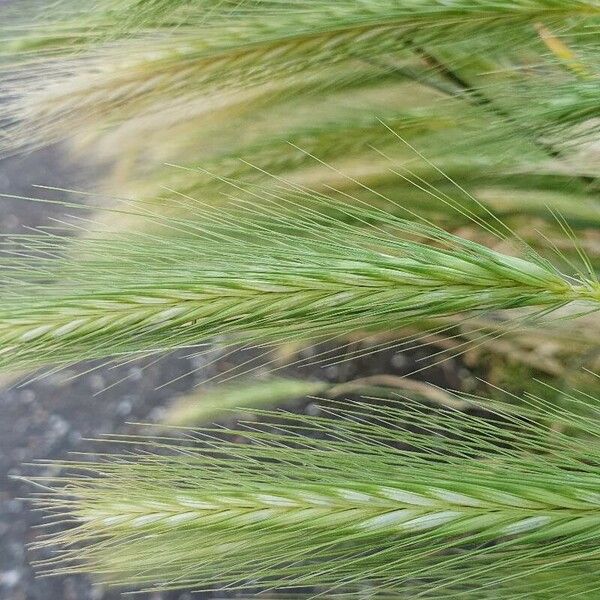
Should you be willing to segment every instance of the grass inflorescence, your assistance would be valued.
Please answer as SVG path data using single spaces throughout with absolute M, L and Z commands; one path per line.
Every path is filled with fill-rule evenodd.
M 168 228 L 185 229 L 185 235 L 128 234 L 107 239 L 88 238 L 67 246 L 61 238 L 27 237 L 21 241 L 24 250 L 5 260 L 6 284 L 2 291 L 0 315 L 0 364 L 6 368 L 19 368 L 177 348 L 220 338 L 231 343 L 261 344 L 286 341 L 322 339 L 359 330 L 386 330 L 443 316 L 529 307 L 545 312 L 582 300 L 593 311 L 600 305 L 600 288 L 592 272 L 566 277 L 550 263 L 526 248 L 524 258 L 506 255 L 424 223 L 403 220 L 370 208 L 338 208 L 345 221 L 302 208 L 288 216 L 278 215 L 276 202 L 268 210 L 248 205 L 246 212 L 207 214 L 202 228 L 171 219 L 163 222 Z
M 503 598 L 518 598 L 533 594 L 549 594 L 568 583 L 573 593 L 590 594 L 597 588 L 598 538 L 600 530 L 600 492 L 597 465 L 599 454 L 596 405 L 590 398 L 571 399 L 586 406 L 586 417 L 530 399 L 526 408 L 473 404 L 465 413 L 450 409 L 432 412 L 406 400 L 378 406 L 361 402 L 329 409 L 323 417 L 258 413 L 266 420 L 278 419 L 277 426 L 253 424 L 250 430 L 200 433 L 196 442 L 131 439 L 144 450 L 133 454 L 107 454 L 102 461 L 67 464 L 67 475 L 38 481 L 55 489 L 41 493 L 35 503 L 75 525 L 40 544 L 63 545 L 62 553 L 40 565 L 51 572 L 70 573 L 85 570 L 114 583 L 171 588 L 293 588 L 307 585 L 346 593 L 368 584 L 373 593 L 389 591 L 429 597 L 485 598 L 498 592 Z M 570 578 L 583 570 L 587 577 Z M 230 432 L 237 442 L 226 441 Z M 546 416 L 537 417 L 540 406 Z
M 542 141 L 540 137 L 564 124 L 579 125 L 598 115 L 594 92 L 597 75 L 597 47 L 591 34 L 598 26 L 600 7 L 595 0 L 515 0 L 500 3 L 487 0 L 462 0 L 458 2 L 369 0 L 334 2 L 194 2 L 163 3 L 98 1 L 85 15 L 75 7 L 75 17 L 69 15 L 70 2 L 44 12 L 44 27 L 20 24 L 6 34 L 14 42 L 6 45 L 4 63 L 27 66 L 26 83 L 9 80 L 8 90 L 15 99 L 7 109 L 16 126 L 10 129 L 14 144 L 46 143 L 67 136 L 74 125 L 99 130 L 145 115 L 172 110 L 184 121 L 205 111 L 211 95 L 270 86 L 273 82 L 290 90 L 327 70 L 325 78 L 316 83 L 316 90 L 337 89 L 349 75 L 348 67 L 355 67 L 353 78 L 379 83 L 394 75 L 401 80 L 412 80 L 487 108 L 489 116 L 512 134 L 526 132 L 553 154 L 561 151 L 554 140 Z M 575 56 L 580 69 L 574 73 L 549 50 L 546 42 L 553 31 L 560 31 L 561 44 Z M 515 89 L 543 101 L 526 103 L 528 112 L 523 115 L 514 106 Z M 534 60 L 543 65 L 541 78 L 525 70 Z M 546 38 L 540 37 L 535 28 L 543 25 Z M 555 85 L 545 85 L 550 77 Z

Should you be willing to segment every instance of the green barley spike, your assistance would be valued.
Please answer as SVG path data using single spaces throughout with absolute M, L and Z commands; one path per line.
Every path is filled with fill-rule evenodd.
M 77 241 L 70 245 L 60 238 L 28 237 L 21 241 L 23 251 L 4 261 L 6 284 L 0 292 L 0 366 L 11 369 L 163 350 L 193 345 L 217 338 L 231 343 L 260 344 L 293 340 L 317 340 L 358 330 L 385 330 L 437 317 L 531 306 L 545 312 L 575 302 L 583 302 L 587 310 L 596 310 L 600 304 L 600 286 L 591 274 L 568 277 L 530 251 L 525 259 L 502 254 L 429 225 L 404 220 L 374 209 L 339 209 L 348 222 L 300 207 L 289 215 L 276 214 L 278 204 L 271 202 L 269 210 L 247 205 L 245 212 L 202 213 L 203 227 L 190 222 L 165 219 L 159 222 L 169 230 L 186 231 L 186 236 L 135 234 Z
M 56 486 L 53 492 L 42 492 L 35 503 L 74 524 L 39 545 L 63 546 L 58 555 L 39 566 L 50 573 L 90 572 L 104 581 L 138 587 L 212 589 L 216 588 L 283 589 L 311 586 L 322 592 L 351 593 L 364 589 L 409 598 L 500 598 L 551 597 L 552 590 L 563 585 L 586 598 L 598 587 L 600 525 L 600 450 L 596 403 L 588 404 L 586 418 L 536 401 L 536 410 L 487 404 L 487 418 L 454 411 L 431 412 L 405 401 L 382 406 L 345 403 L 343 409 L 332 407 L 326 417 L 287 415 L 274 432 L 268 425 L 231 433 L 247 443 L 228 442 L 225 435 L 201 437 L 196 444 L 133 439 L 145 449 L 142 453 L 108 456 L 103 462 L 70 464 L 67 475 L 53 483 L 41 477 L 40 484 Z M 553 430 L 551 420 L 569 428 L 570 437 Z M 537 417 L 540 406 L 548 418 Z M 262 418 L 277 418 L 266 411 Z
M 511 53 L 545 50 L 534 30 L 536 22 L 560 30 L 564 28 L 594 55 L 595 45 L 586 28 L 597 26 L 600 9 L 598 0 L 463 0 L 450 2 L 401 0 L 352 0 L 297 2 L 136 2 L 103 0 L 82 15 L 81 8 L 75 6 L 75 18 L 69 12 L 72 2 L 59 3 L 43 13 L 44 27 L 30 26 L 30 35 L 24 34 L 23 17 L 4 34 L 10 40 L 0 58 L 7 72 L 25 63 L 29 76 L 15 88 L 8 86 L 9 97 L 16 99 L 5 110 L 16 125 L 10 129 L 13 144 L 43 144 L 63 138 L 75 126 L 119 122 L 158 110 L 164 114 L 172 102 L 196 101 L 199 96 L 283 83 L 291 87 L 327 69 L 369 64 L 373 72 L 385 77 L 389 58 L 412 56 L 416 48 L 435 46 L 445 52 L 457 50 L 456 63 L 464 62 L 462 44 L 466 38 L 472 41 L 471 53 L 493 58 L 501 46 L 510 60 Z M 579 123 L 587 116 L 597 116 L 593 79 L 589 84 L 586 114 L 563 109 L 561 114 Z M 339 76 L 331 72 L 329 85 L 334 88 Z M 561 107 L 571 95 L 561 94 Z M 556 110 L 555 97 L 551 97 L 550 110 Z M 569 79 L 568 90 L 577 84 Z M 539 88 L 548 96 L 548 86 Z

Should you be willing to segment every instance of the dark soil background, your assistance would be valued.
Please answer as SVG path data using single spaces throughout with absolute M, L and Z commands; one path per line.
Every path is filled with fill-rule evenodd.
M 86 576 L 35 578 L 31 562 L 50 554 L 27 549 L 44 530 L 37 527 L 42 521 L 42 516 L 31 510 L 26 499 L 35 491 L 32 485 L 14 477 L 54 473 L 51 467 L 29 465 L 41 459 L 63 459 L 74 451 L 89 451 L 93 444 L 87 440 L 109 433 L 137 433 L 140 428 L 127 423 L 159 421 L 166 405 L 173 398 L 245 360 L 247 356 L 221 355 L 216 348 L 211 355 L 199 357 L 183 351 L 146 363 L 98 367 L 90 371 L 90 365 L 72 367 L 37 378 L 30 375 L 13 382 L 0 381 L 0 600 L 114 600 L 127 597 L 127 592 L 94 585 Z M 0 193 L 5 194 L 59 198 L 60 193 L 32 188 L 34 184 L 84 190 L 92 189 L 92 179 L 86 171 L 67 166 L 61 159 L 61 150 L 53 148 L 25 156 L 0 160 Z M 302 376 L 337 381 L 343 381 L 380 373 L 402 375 L 427 365 L 427 350 L 422 348 L 405 353 L 391 349 L 337 365 L 318 365 L 302 369 Z M 49 218 L 62 216 L 64 210 L 59 206 L 0 197 L 0 233 L 23 233 L 27 228 L 50 224 Z M 417 378 L 451 389 L 460 389 L 471 374 L 455 360 L 449 360 L 417 374 Z M 140 600 L 186 599 L 198 596 L 188 592 L 153 592 L 132 596 Z M 296 411 L 314 411 L 314 402 L 305 398 L 286 407 Z M 76 195 L 69 200 L 80 201 Z M 430 363 L 440 360 L 437 355 Z

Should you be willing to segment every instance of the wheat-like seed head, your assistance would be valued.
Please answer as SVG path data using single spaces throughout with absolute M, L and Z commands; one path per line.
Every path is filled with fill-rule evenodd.
M 155 582 L 166 587 L 292 587 L 314 585 L 346 591 L 370 581 L 374 589 L 406 589 L 426 594 L 482 594 L 493 584 L 505 594 L 541 591 L 535 573 L 559 574 L 569 564 L 596 566 L 600 516 L 600 490 L 597 470 L 598 436 L 594 421 L 550 409 L 550 413 L 581 438 L 560 435 L 534 420 L 534 410 L 488 406 L 488 419 L 452 411 L 433 413 L 406 403 L 367 407 L 360 404 L 331 409 L 328 417 L 289 416 L 275 429 L 253 425 L 252 430 L 234 434 L 250 443 L 238 444 L 207 437 L 204 444 L 176 446 L 164 457 L 164 444 L 156 442 L 160 454 L 149 452 L 156 443 L 137 440 L 146 450 L 133 458 L 119 455 L 97 464 L 78 463 L 70 466 L 81 473 L 57 480 L 67 485 L 36 500 L 41 506 L 73 521 L 75 526 L 41 543 L 67 545 L 58 558 L 47 561 L 44 567 L 59 572 L 91 571 L 106 580 L 145 586 Z M 594 570 L 574 590 L 593 590 L 597 582 Z
M 508 256 L 427 225 L 402 220 L 377 210 L 340 208 L 348 223 L 319 213 L 276 215 L 273 205 L 269 211 L 250 206 L 244 213 L 206 215 L 202 229 L 188 229 L 187 237 L 132 235 L 114 239 L 77 241 L 66 259 L 46 259 L 64 251 L 63 241 L 29 238 L 23 244 L 30 257 L 7 260 L 7 279 L 0 310 L 0 364 L 13 368 L 159 350 L 196 344 L 217 337 L 254 344 L 285 341 L 291 339 L 316 339 L 350 331 L 387 329 L 427 319 L 470 312 L 529 307 L 551 310 L 574 301 L 584 301 L 594 310 L 600 302 L 600 286 L 591 278 L 568 279 L 532 252 L 527 259 Z M 167 225 L 180 230 L 179 221 L 166 220 Z
M 547 48 L 535 33 L 534 23 L 564 28 L 581 46 L 594 48 L 593 42 L 576 25 L 586 19 L 594 22 L 600 11 L 596 0 L 515 0 L 499 3 L 487 0 L 463 0 L 449 4 L 435 0 L 415 3 L 386 0 L 295 3 L 226 3 L 202 2 L 161 5 L 160 9 L 146 3 L 100 2 L 86 15 L 77 10 L 77 18 L 67 18 L 59 10 L 54 27 L 51 18 L 44 31 L 33 28 L 32 36 L 17 44 L 16 57 L 28 66 L 27 81 L 7 88 L 15 99 L 7 111 L 12 120 L 22 122 L 12 129 L 13 144 L 46 143 L 65 136 L 65 126 L 114 123 L 150 112 L 173 99 L 194 98 L 221 90 L 240 89 L 267 84 L 274 80 L 292 87 L 323 68 L 347 67 L 349 62 L 371 63 L 371 76 L 388 77 L 391 66 L 385 61 L 413 55 L 414 49 L 434 44 L 444 54 L 455 54 L 457 64 L 468 63 L 464 55 L 474 50 L 485 60 L 495 61 L 500 43 L 511 47 L 507 57 Z M 544 113 L 556 112 L 550 124 L 567 119 L 580 123 L 597 114 L 593 82 L 583 82 L 583 101 L 574 90 L 578 85 L 578 78 L 558 79 L 568 87 L 569 94 L 561 94 L 561 109 L 551 97 Z M 546 132 L 547 118 L 538 124 L 530 112 L 516 124 L 518 128 L 534 127 Z M 497 91 L 502 92 L 511 79 L 497 81 Z M 512 87 L 499 105 L 511 100 Z M 335 86 L 338 78 L 332 72 L 329 85 Z M 469 38 L 471 47 L 464 49 L 464 40 Z M 5 62 L 11 63 L 10 45 Z M 535 93 L 551 91 L 538 86 Z M 574 102 L 574 107 L 565 107 L 565 101 Z

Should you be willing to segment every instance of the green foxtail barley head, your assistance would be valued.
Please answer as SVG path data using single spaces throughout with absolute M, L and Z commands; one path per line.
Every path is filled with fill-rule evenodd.
M 380 405 L 360 402 L 331 406 L 319 417 L 262 413 L 263 420 L 278 419 L 277 425 L 253 425 L 246 431 L 234 431 L 236 442 L 229 441 L 224 430 L 202 432 L 195 441 L 132 439 L 141 449 L 139 453 L 107 454 L 101 461 L 68 463 L 66 476 L 42 479 L 36 504 L 73 525 L 39 544 L 63 547 L 58 556 L 42 563 L 40 569 L 56 573 L 91 572 L 104 581 L 140 587 L 286 589 L 313 586 L 322 592 L 351 593 L 367 587 L 374 595 L 394 592 L 398 598 L 546 598 L 565 585 L 578 597 L 591 598 L 600 583 L 597 572 L 600 528 L 600 490 L 597 403 L 588 398 L 573 398 L 576 414 L 530 398 L 522 408 L 474 404 L 464 412 L 448 409 L 433 412 L 407 400 Z
M 195 220 L 161 219 L 169 235 L 132 232 L 111 238 L 88 238 L 69 244 L 57 237 L 35 236 L 15 240 L 22 247 L 4 258 L 5 285 L 0 293 L 0 367 L 18 368 L 156 351 L 198 344 L 217 338 L 231 343 L 260 344 L 296 340 L 318 340 L 358 330 L 378 331 L 445 316 L 530 307 L 546 312 L 577 301 L 593 311 L 600 305 L 600 288 L 593 273 L 569 277 L 525 247 L 525 258 L 510 257 L 427 224 L 404 220 L 377 209 L 328 205 L 333 217 L 300 205 L 291 215 L 280 214 L 278 201 L 272 200 L 261 205 L 245 204 L 232 213 L 199 211 Z M 499 232 L 499 226 L 486 225 L 492 231 Z
M 598 116 L 594 80 L 597 76 L 597 43 L 589 31 L 597 27 L 600 10 L 597 0 L 512 0 L 500 3 L 488 0 L 462 0 L 450 3 L 428 0 L 423 2 L 383 0 L 353 0 L 297 2 L 133 2 L 101 0 L 84 12 L 71 1 L 44 7 L 45 27 L 29 25 L 29 36 L 23 17 L 7 15 L 4 61 L 9 99 L 15 98 L 7 108 L 10 144 L 38 145 L 63 138 L 67 132 L 85 126 L 97 131 L 143 117 L 178 113 L 181 123 L 207 112 L 207 105 L 227 105 L 229 94 L 261 89 L 271 96 L 270 106 L 294 93 L 297 86 L 312 87 L 314 94 L 344 86 L 347 80 L 364 79 L 375 84 L 391 78 L 413 81 L 481 105 L 481 87 L 496 100 L 490 115 L 500 122 L 497 131 L 528 132 L 538 144 L 561 152 L 560 143 L 542 141 L 572 125 L 580 125 Z M 568 61 L 552 52 L 559 30 L 562 45 L 575 56 Z M 515 90 L 536 100 L 526 103 L 526 115 L 514 104 Z M 16 86 L 12 70 L 26 66 L 28 77 Z M 535 63 L 543 66 L 541 78 L 526 66 Z

